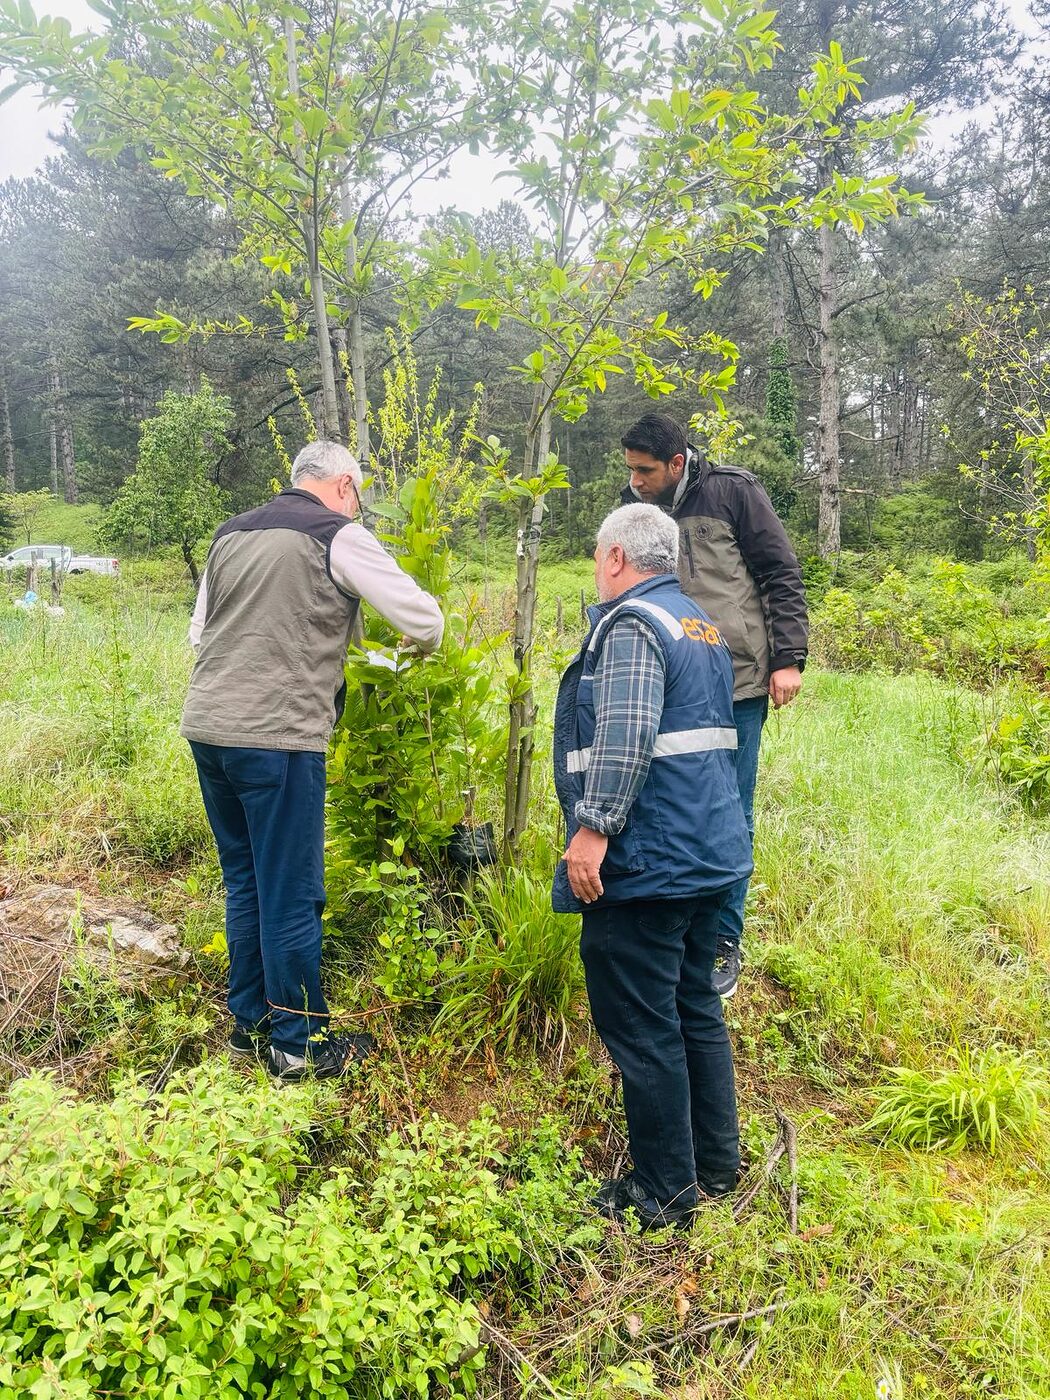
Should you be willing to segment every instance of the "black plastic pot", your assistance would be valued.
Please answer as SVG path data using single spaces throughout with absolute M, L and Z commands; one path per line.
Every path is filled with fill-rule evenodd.
M 477 825 L 455 824 L 447 846 L 448 859 L 453 867 L 464 872 L 471 872 L 496 863 L 497 853 L 493 827 L 491 821 Z

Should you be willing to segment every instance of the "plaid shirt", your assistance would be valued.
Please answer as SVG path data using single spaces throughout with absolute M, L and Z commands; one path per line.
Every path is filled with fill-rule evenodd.
M 576 803 L 575 814 L 580 824 L 608 836 L 621 832 L 629 810 L 647 776 L 663 708 L 665 677 L 664 654 L 653 630 L 636 616 L 625 616 L 610 625 L 594 675 L 595 730 L 583 798 Z

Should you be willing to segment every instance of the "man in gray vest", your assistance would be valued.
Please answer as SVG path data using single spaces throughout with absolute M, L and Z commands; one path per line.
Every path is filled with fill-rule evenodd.
M 332 1033 L 320 978 L 324 881 L 325 754 L 345 696 L 344 662 L 352 626 L 363 598 L 423 651 L 440 645 L 444 624 L 440 607 L 354 518 L 360 508 L 361 471 L 354 457 L 338 443 L 317 440 L 303 448 L 293 463 L 290 490 L 218 527 L 201 582 L 188 636 L 196 656 L 180 730 L 190 743 L 227 890 L 226 935 L 229 954 L 228 1004 L 236 1024 L 229 1042 L 234 1053 L 259 1056 L 278 1080 L 337 1076 L 372 1047 L 368 1037 Z
M 734 714 L 739 743 L 736 755 L 737 781 L 748 827 L 753 834 L 753 807 L 761 738 L 770 700 L 777 709 L 792 702 L 800 692 L 808 645 L 808 618 L 801 570 L 788 536 L 757 476 L 741 468 L 713 464 L 687 438 L 683 427 L 667 414 L 649 413 L 620 438 L 631 478 L 620 499 L 658 505 L 676 522 L 680 535 L 679 574 L 682 589 L 711 615 L 731 651 L 734 675 Z M 748 879 L 741 880 L 722 910 L 714 983 L 721 996 L 730 998 L 735 992 L 741 968 L 741 944 Z
M 712 976 L 720 911 L 728 892 L 751 870 L 750 842 L 736 783 L 731 658 L 715 625 L 680 588 L 676 572 L 679 539 L 676 524 L 654 506 L 634 504 L 613 511 L 600 528 L 594 564 L 600 605 L 589 610 L 590 632 L 560 683 L 554 722 L 554 777 L 570 840 L 553 882 L 554 909 L 583 912 L 581 951 L 594 1024 L 620 1071 L 634 1171 L 605 1183 L 595 1203 L 602 1213 L 617 1220 L 632 1207 L 644 1228 L 686 1224 L 699 1199 L 726 1194 L 735 1187 L 739 1149 L 732 1052 Z

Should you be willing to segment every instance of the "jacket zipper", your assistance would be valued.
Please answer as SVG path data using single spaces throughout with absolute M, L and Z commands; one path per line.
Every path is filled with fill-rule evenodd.
M 690 577 L 694 579 L 696 575 L 695 570 L 691 538 L 688 527 L 682 533 L 688 562 Z

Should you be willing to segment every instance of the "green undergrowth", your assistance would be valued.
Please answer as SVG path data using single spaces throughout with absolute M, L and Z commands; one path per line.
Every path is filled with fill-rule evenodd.
M 92 581 L 114 590 L 102 610 L 69 601 L 63 617 L 0 609 L 0 648 L 5 660 L 0 682 L 0 840 L 8 861 L 32 867 L 100 866 L 113 857 L 158 865 L 186 855 L 206 844 L 207 832 L 189 750 L 176 731 L 190 666 L 186 612 L 157 611 L 134 591 L 100 578 Z
M 426 1105 L 429 1070 L 410 1059 L 400 1097 L 393 1096 L 396 1073 L 381 1066 L 345 1091 L 271 1087 L 258 1072 L 235 1072 L 214 1059 L 159 1088 L 124 1082 L 103 1105 L 80 1100 L 44 1078 L 22 1080 L 8 1101 L 0 1131 L 5 1210 L 0 1220 L 0 1396 L 303 1396 L 363 1400 L 428 1395 L 674 1396 L 853 1400 L 882 1391 L 895 1396 L 1041 1398 L 1050 1382 L 1050 1298 L 1044 1274 L 1050 1215 L 1023 1164 L 878 1150 L 826 1112 L 798 1109 L 797 1229 L 791 1230 L 784 1161 L 736 1216 L 724 1205 L 704 1208 L 689 1235 L 642 1238 L 587 1216 L 589 1181 L 578 1151 L 592 1113 L 608 1115 L 614 1105 L 595 1093 L 593 1064 L 579 1056 L 563 1070 L 564 1106 L 554 1110 L 540 1069 L 505 1061 L 498 1084 L 481 1080 L 496 1109 L 480 1108 L 459 1125 Z M 756 1183 L 775 1131 L 767 1110 L 745 1102 L 745 1133 Z
M 6 1066 L 45 1071 L 16 1085 L 0 1129 L 0 1396 L 166 1396 L 441 1397 L 472 1393 L 486 1400 L 660 1395 L 675 1400 L 1043 1399 L 1050 1391 L 1050 1227 L 1046 1079 L 1050 1055 L 1050 827 L 989 767 L 978 746 L 999 699 L 926 675 L 807 673 L 802 699 L 766 726 L 744 981 L 729 1007 L 753 1200 L 706 1208 L 690 1236 L 640 1239 L 587 1216 L 589 1181 L 621 1166 L 625 1146 L 617 1084 L 588 1027 L 572 922 L 548 914 L 545 888 L 561 842 L 546 753 L 558 655 L 578 634 L 567 601 L 589 568 L 567 564 L 550 570 L 541 624 L 535 809 L 519 875 L 502 884 L 473 883 L 413 858 L 411 839 L 390 841 L 388 859 L 341 868 L 352 810 L 331 825 L 327 981 L 343 1024 L 376 1033 L 381 1053 L 340 1090 L 283 1089 L 225 1060 L 220 881 L 178 715 L 190 662 L 173 574 L 69 602 L 64 619 L 0 612 L 0 837 L 4 863 L 31 877 L 81 879 L 140 897 L 178 924 L 197 955 L 183 976 L 140 987 L 75 961 L 51 994 L 1 1039 Z M 782 1113 L 798 1128 L 797 1163 L 786 1151 L 766 1173 Z M 493 815 L 499 794 L 485 792 L 479 810 Z M 796 1179 L 797 1232 L 788 1205 Z
M 1001 1042 L 1022 1049 L 1050 1046 L 1045 1012 L 1050 954 L 1050 864 L 1046 826 L 1026 817 L 1014 799 L 1001 795 L 967 756 L 980 723 L 981 698 L 927 678 L 812 674 L 800 704 L 767 726 L 758 803 L 753 957 L 790 992 L 795 1011 L 809 1013 L 810 1033 L 825 1037 L 827 1054 L 847 1062 L 901 1061 L 915 1068 L 936 1068 L 951 1045 Z

